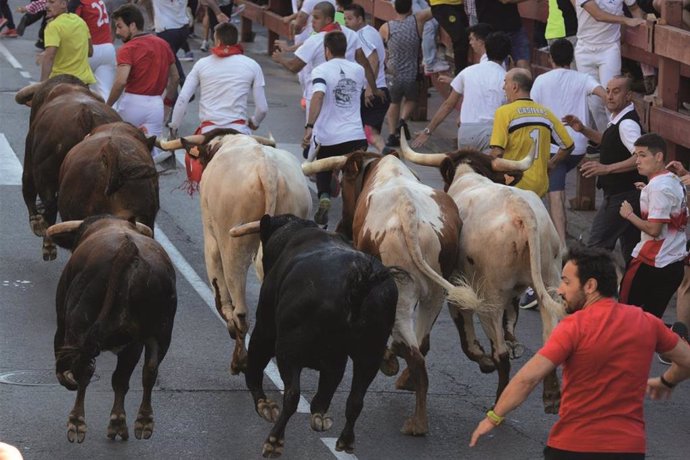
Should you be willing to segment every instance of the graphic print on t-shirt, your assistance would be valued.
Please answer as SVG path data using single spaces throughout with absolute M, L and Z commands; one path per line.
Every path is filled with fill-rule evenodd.
M 352 106 L 354 98 L 360 99 L 360 90 L 355 80 L 347 77 L 341 67 L 340 72 L 340 78 L 334 90 L 335 103 L 338 107 L 347 108 L 353 107 Z

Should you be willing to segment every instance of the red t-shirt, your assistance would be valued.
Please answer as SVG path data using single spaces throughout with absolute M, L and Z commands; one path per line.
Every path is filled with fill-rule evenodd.
M 75 13 L 81 17 L 86 23 L 90 32 L 93 45 L 112 43 L 112 40 L 109 16 L 104 3 L 102 0 L 81 0 L 81 4 L 76 9 Z
M 675 347 L 679 339 L 662 321 L 638 307 L 621 304 L 612 299 L 604 299 L 566 318 L 559 323 L 539 353 L 557 365 L 563 364 L 562 397 L 558 420 L 551 431 L 546 445 L 558 449 L 577 452 L 645 453 L 646 447 L 643 402 L 652 359 L 655 352 L 664 353 Z
M 131 39 L 117 50 L 117 64 L 131 65 L 130 73 L 124 90 L 131 94 L 147 95 L 151 96 L 162 95 L 167 85 L 169 69 L 170 65 L 174 64 L 174 56 L 168 43 L 153 34 L 144 34 Z

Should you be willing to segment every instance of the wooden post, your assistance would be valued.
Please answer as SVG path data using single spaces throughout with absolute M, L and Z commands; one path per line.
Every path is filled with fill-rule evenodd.
M 661 100 L 661 105 L 665 108 L 677 111 L 679 107 L 680 71 L 680 63 L 674 60 L 663 57 L 659 59 L 658 87 L 659 89 L 658 93 Z M 665 0 L 661 6 L 661 22 L 676 27 L 682 27 L 682 13 L 683 9 L 682 0 Z M 677 144 L 668 141 L 667 148 L 668 159 L 673 160 L 677 159 Z

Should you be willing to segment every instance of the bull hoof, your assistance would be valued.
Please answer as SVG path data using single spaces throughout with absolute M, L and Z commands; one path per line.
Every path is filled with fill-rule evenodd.
M 340 452 L 344 451 L 349 454 L 352 454 L 354 451 L 354 437 L 350 440 L 345 440 L 342 434 L 338 439 L 335 447 L 336 451 Z
M 333 424 L 332 418 L 327 414 L 315 413 L 311 415 L 311 419 L 310 424 L 313 431 L 322 432 L 330 430 Z
M 237 340 L 237 330 L 235 325 L 233 321 L 231 321 L 233 320 L 227 321 L 227 327 L 229 334 L 233 340 Z
M 78 384 L 74 378 L 72 372 L 68 370 L 61 373 L 56 373 L 57 378 L 60 384 L 64 387 L 70 391 L 76 391 L 78 388 Z
M 428 422 L 424 420 L 420 420 L 415 417 L 409 417 L 405 422 L 401 430 L 403 434 L 411 436 L 425 436 L 428 432 Z
M 135 422 L 134 431 L 136 439 L 148 439 L 152 436 L 154 428 L 154 422 L 152 413 L 147 413 L 139 412 L 139 413 Z
M 522 344 L 516 341 L 506 341 L 506 345 L 508 346 L 510 360 L 519 359 L 524 354 L 525 348 Z
M 262 456 L 266 458 L 277 458 L 281 456 L 283 452 L 284 446 L 284 439 L 278 440 L 274 436 L 270 436 L 265 442 L 263 446 L 262 452 Z
M 87 429 L 85 422 L 84 416 L 78 416 L 72 413 L 69 415 L 67 427 L 68 429 L 67 436 L 69 442 L 74 443 L 74 442 L 81 443 L 84 441 Z
M 30 226 L 32 231 L 36 236 L 43 237 L 45 236 L 48 227 L 47 223 L 41 214 L 30 215 Z
M 410 377 L 410 373 L 409 368 L 406 368 L 397 380 L 396 383 L 396 389 L 401 390 L 405 390 L 414 392 L 416 391 L 416 387 L 414 383 Z
M 482 355 L 477 361 L 481 372 L 486 374 L 494 372 L 496 369 L 495 364 L 489 355 Z
M 399 370 L 399 364 L 397 356 L 387 349 L 381 362 L 380 370 L 384 375 L 389 376 L 393 376 L 398 374 Z
M 230 365 L 230 371 L 231 375 L 238 375 L 242 372 L 246 372 L 247 368 L 247 362 L 248 358 L 246 349 L 240 345 L 235 347 L 236 348 L 233 354 L 233 358 Z
M 107 430 L 107 437 L 112 440 L 115 440 L 118 436 L 124 441 L 128 440 L 129 436 L 128 429 L 126 421 L 126 414 L 123 412 L 118 414 L 113 412 L 110 417 L 110 421 Z
M 44 261 L 51 261 L 56 259 L 57 255 L 57 249 L 55 245 L 45 245 L 45 243 L 42 249 L 42 256 Z
M 265 420 L 272 423 L 276 422 L 280 413 L 280 409 L 276 403 L 269 399 L 260 399 L 257 404 L 256 409 L 257 413 Z

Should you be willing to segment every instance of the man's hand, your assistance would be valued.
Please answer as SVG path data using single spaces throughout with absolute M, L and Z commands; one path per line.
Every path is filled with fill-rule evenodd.
M 411 147 L 416 148 L 420 147 L 426 143 L 430 136 L 422 131 L 418 131 L 420 132 L 415 133 L 415 137 L 410 144 Z
M 625 21 L 625 25 L 628 27 L 634 28 L 645 23 L 647 21 L 644 19 L 640 18 L 636 18 L 632 17 L 634 18 L 626 18 Z
M 670 398 L 673 390 L 667 386 L 662 383 L 659 377 L 648 379 L 646 393 L 650 399 L 655 400 L 666 400 Z
M 584 126 L 580 119 L 574 115 L 567 115 L 563 117 L 561 121 L 568 126 L 570 126 L 574 131 L 578 132 L 582 132 L 584 128 Z
M 304 134 L 301 145 L 303 149 L 304 148 L 308 147 L 311 141 L 312 133 L 313 129 L 311 128 L 306 128 Z
M 272 60 L 278 63 L 282 63 L 283 59 L 284 52 L 277 47 L 276 48 L 272 54 Z
M 249 128 L 253 131 L 257 130 L 259 127 L 259 126 L 254 124 L 253 120 L 250 118 L 247 123 Z
M 620 216 L 627 220 L 628 217 L 633 213 L 633 209 L 631 204 L 626 200 L 624 201 L 623 201 L 620 207 L 619 212 Z
M 367 87 L 365 90 L 364 100 L 366 108 L 367 107 L 371 107 L 373 104 L 374 93 L 370 87 Z
M 289 46 L 286 40 L 280 40 L 280 39 L 274 41 L 275 48 L 277 51 L 284 52 Z
M 220 13 L 216 15 L 216 20 L 217 18 L 218 23 L 225 23 L 230 22 L 230 18 L 224 13 L 220 12 Z
M 472 434 L 470 442 L 469 447 L 473 447 L 476 445 L 479 438 L 493 430 L 497 426 L 486 417 L 478 424 L 478 425 Z
M 667 169 L 675 174 L 679 176 L 684 176 L 690 174 L 684 167 L 681 162 L 677 161 L 678 160 L 674 160 L 672 161 L 666 165 L 666 169 Z
M 16 12 L 21 13 L 26 13 L 27 11 L 26 7 L 22 6 L 16 8 Z
M 598 161 L 588 161 L 583 163 L 580 167 L 581 172 L 583 177 L 588 178 L 596 176 L 605 175 L 609 173 L 607 166 L 602 164 Z

